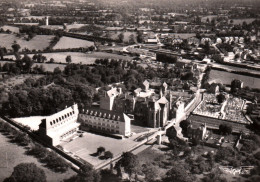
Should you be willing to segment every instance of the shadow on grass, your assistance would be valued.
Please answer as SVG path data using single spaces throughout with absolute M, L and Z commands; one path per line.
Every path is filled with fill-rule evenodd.
M 90 156 L 97 157 L 98 155 L 98 153 L 96 152 L 91 154 L 90 155 Z
M 160 151 L 166 152 L 172 150 L 171 148 L 167 147 L 162 147 L 158 149 L 162 150 Z
M 21 146 L 25 148 L 29 145 L 22 142 L 18 141 L 13 137 L 10 141 L 9 139 L 9 142 L 15 144 L 19 146 Z
M 10 135 L 6 135 L 7 138 L 11 140 L 14 140 L 14 136 Z
M 104 156 L 99 156 L 99 159 L 101 160 L 105 160 L 108 159 Z
M 116 174 L 105 172 L 101 172 L 101 177 L 102 175 L 101 182 L 120 182 L 123 180 L 119 179 L 121 178 L 116 175 Z
M 5 136 L 10 136 L 10 133 L 5 131 L 1 130 L 1 134 Z

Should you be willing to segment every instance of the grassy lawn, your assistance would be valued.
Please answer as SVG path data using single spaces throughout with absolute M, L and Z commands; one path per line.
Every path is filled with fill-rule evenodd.
M 104 58 L 111 59 L 117 59 L 128 60 L 128 61 L 132 60 L 132 57 L 128 56 L 119 55 L 110 53 L 100 52 L 95 52 L 87 54 L 88 53 L 72 52 L 62 52 L 58 53 L 46 53 L 42 54 L 47 57 L 48 62 L 52 57 L 56 63 L 66 63 L 66 58 L 69 54 L 70 55 L 72 59 L 72 63 L 92 64 L 94 63 L 96 59 L 106 59 Z M 12 55 L 8 55 L 10 56 L 5 56 L 5 58 L 13 58 L 15 61 L 15 57 Z M 28 54 L 28 56 L 33 57 L 34 54 Z
M 63 49 L 76 48 L 85 47 L 89 47 L 94 45 L 94 43 L 90 41 L 84 40 L 73 38 L 62 36 L 64 37 L 61 37 L 60 41 L 52 48 L 55 49 Z
M 13 167 L 21 163 L 28 163 L 32 162 L 36 164 L 39 168 L 43 169 L 47 177 L 47 181 L 50 182 L 57 182 L 62 181 L 65 179 L 67 179 L 76 174 L 73 170 L 69 169 L 67 172 L 62 174 L 53 172 L 49 169 L 43 166 L 45 165 L 41 163 L 39 163 L 37 159 L 31 156 L 25 155 L 26 149 L 14 143 L 11 143 L 9 138 L 1 133 L 0 134 L 0 181 L 2 181 L 6 178 L 10 176 L 13 171 Z
M 25 37 L 17 37 L 16 35 L 12 34 L 2 34 L 4 33 L 0 34 L 0 42 L 1 46 L 6 47 L 6 48 L 11 50 L 13 48 L 11 47 L 15 40 L 21 47 L 21 49 L 27 48 L 30 50 L 34 50 L 32 49 L 38 50 L 42 50 L 48 47 L 50 43 L 54 36 L 50 35 L 37 35 L 34 37 L 29 41 L 26 40 Z

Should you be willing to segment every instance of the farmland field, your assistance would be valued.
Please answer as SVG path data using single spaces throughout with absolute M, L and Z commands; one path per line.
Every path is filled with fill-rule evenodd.
M 248 23 L 247 24 L 251 23 L 255 20 L 257 19 L 253 18 L 247 18 L 245 19 L 231 19 L 233 20 L 233 24 L 236 25 L 240 24 L 241 26 L 243 23 L 244 22 Z
M 127 32 L 123 32 L 124 36 L 124 42 L 129 42 L 130 38 L 130 35 L 133 34 L 134 35 L 134 39 L 136 43 L 137 42 L 136 38 L 137 36 L 136 32 L 135 32 L 125 31 Z M 110 35 L 112 39 L 117 40 L 118 40 L 118 35 L 121 33 L 123 33 L 119 31 L 117 32 L 110 32 Z
M 14 26 L 11 26 L 5 25 L 1 27 L 1 29 L 2 27 L 4 31 L 8 30 L 8 29 L 13 32 L 15 33 L 19 33 L 19 28 Z
M 47 179 L 47 181 L 51 182 L 62 181 L 65 179 L 67 179 L 76 174 L 75 172 L 70 169 L 65 173 L 56 173 L 52 171 L 45 167 L 44 168 L 44 164 L 38 162 L 38 160 L 32 156 L 27 155 L 25 154 L 26 150 L 22 147 L 17 145 L 14 143 L 9 142 L 10 139 L 9 139 L 1 133 L 0 134 L 0 181 L 2 181 L 6 178 L 10 176 L 13 171 L 13 167 L 21 163 L 28 163 L 32 162 L 36 164 L 39 168 L 43 169 L 46 175 Z
M 217 16 L 218 15 L 208 15 L 210 16 L 206 16 L 201 18 L 201 22 L 205 23 L 207 20 L 208 18 L 211 23 L 211 20 L 215 18 L 216 20 Z
M 80 28 L 87 25 L 88 24 L 68 24 L 67 26 L 66 24 L 67 30 Z
M 48 53 L 42 54 L 47 57 L 47 60 L 51 60 L 49 59 L 52 58 L 54 59 L 56 63 L 66 63 L 66 57 L 71 54 L 72 62 L 73 63 L 92 64 L 94 63 L 96 59 L 102 59 L 106 58 L 111 59 L 117 59 L 128 60 L 128 61 L 132 60 L 132 58 L 128 56 L 126 56 L 114 54 L 102 52 L 95 52 L 87 54 L 86 53 L 72 52 L 62 52 L 58 53 Z M 11 58 L 15 59 L 13 55 L 9 56 L 4 56 L 7 58 Z M 34 54 L 28 54 L 28 56 L 33 57 Z M 52 65 L 50 64 L 44 64 L 47 65 Z
M 46 35 L 37 35 L 34 37 L 29 41 L 28 41 L 23 37 L 16 37 L 15 35 L 11 34 L 0 34 L 0 45 L 7 48 L 8 49 L 12 49 L 11 47 L 15 40 L 21 47 L 21 49 L 27 48 L 30 50 L 34 50 L 32 49 L 38 50 L 42 50 L 48 47 L 50 43 L 54 36 Z
M 55 49 L 63 49 L 76 48 L 85 47 L 89 47 L 94 45 L 94 43 L 90 41 L 84 40 L 73 38 L 62 36 L 64 37 L 61 37 L 60 41 L 52 48 Z

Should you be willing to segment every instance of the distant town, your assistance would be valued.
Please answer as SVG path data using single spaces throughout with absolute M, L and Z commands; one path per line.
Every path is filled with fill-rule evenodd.
M 7 182 L 194 182 L 251 182 L 260 181 L 260 19 L 260 0 L 254 0 L 106 0 L 1 0 L 0 5 L 0 181 Z

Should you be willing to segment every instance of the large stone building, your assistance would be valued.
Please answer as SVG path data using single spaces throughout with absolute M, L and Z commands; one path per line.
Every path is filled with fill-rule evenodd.
M 112 88 L 111 90 L 107 91 L 105 95 L 100 100 L 100 109 L 112 110 L 121 113 L 131 114 L 134 115 L 134 120 L 138 123 L 145 126 L 154 128 L 161 127 L 165 126 L 169 117 L 169 112 L 171 105 L 172 100 L 170 95 L 171 95 L 168 89 L 168 85 L 164 82 L 165 83 L 157 82 L 153 82 L 149 83 L 146 79 L 143 84 L 143 88 L 138 88 L 132 93 L 127 93 L 123 94 L 121 90 L 116 88 Z
M 77 122 L 79 112 L 77 103 L 72 105 L 73 106 L 67 107 L 66 105 L 66 108 L 50 116 L 48 116 L 44 119 L 42 119 L 41 123 L 39 126 L 38 134 L 45 142 L 51 145 L 55 146 L 60 144 L 62 140 L 64 140 L 76 133 L 78 129 L 80 124 L 78 123 Z
M 131 135 L 131 120 L 129 116 L 121 112 L 116 112 L 107 110 L 92 108 L 87 108 L 81 112 L 79 115 L 79 120 L 81 123 L 81 129 L 84 130 L 89 130 L 98 131 L 104 133 L 112 134 L 116 134 L 124 136 L 128 136 Z

